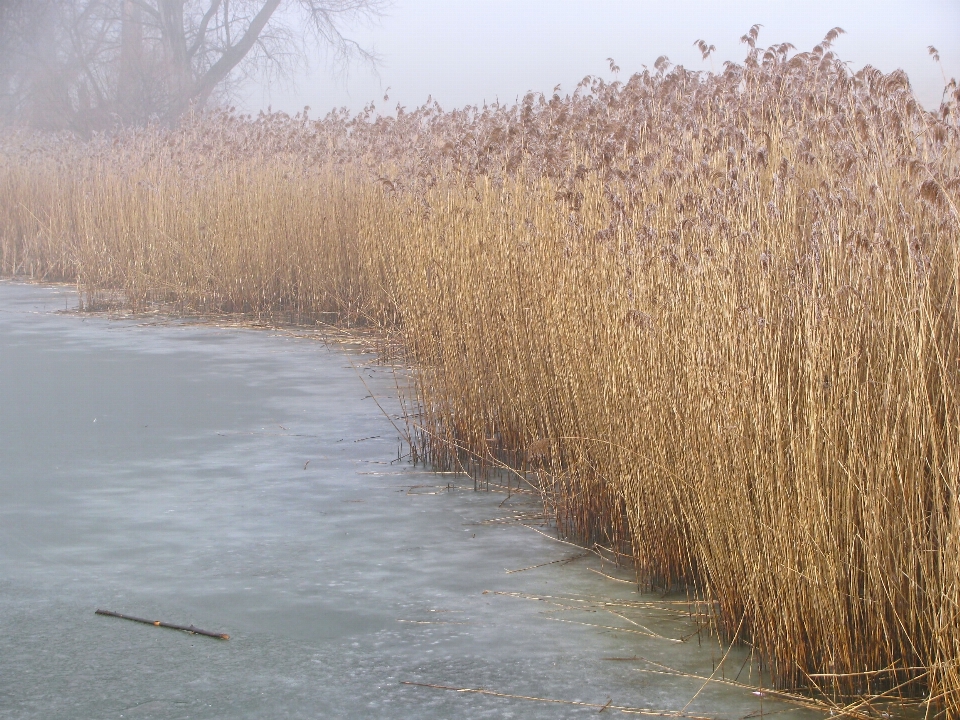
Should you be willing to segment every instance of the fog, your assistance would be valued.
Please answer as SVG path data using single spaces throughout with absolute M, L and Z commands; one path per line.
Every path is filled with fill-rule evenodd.
M 613 78 L 606 59 L 612 57 L 621 68 L 620 79 L 653 64 L 661 54 L 690 69 L 721 69 L 724 61 L 742 62 L 748 48 L 738 41 L 753 23 L 762 23 L 759 46 L 791 41 L 799 50 L 809 50 L 835 25 L 847 31 L 834 45 L 835 52 L 855 70 L 868 63 L 888 73 L 900 67 L 907 72 L 922 103 L 930 108 L 938 107 L 945 81 L 940 67 L 929 57 L 927 46 L 938 48 L 946 77 L 960 77 L 960 2 L 956 0 L 812 0 L 781 2 L 766 0 L 700 0 L 678 3 L 613 1 L 517 0 L 399 0 L 376 25 L 349 28 L 347 34 L 366 49 L 375 51 L 382 58 L 376 69 L 355 63 L 343 69 L 316 52 L 308 65 L 284 79 L 250 83 L 239 92 L 237 109 L 251 113 L 268 108 L 294 113 L 309 105 L 313 116 L 344 106 L 356 112 L 373 100 L 381 112 L 389 112 L 398 104 L 414 108 L 431 96 L 445 108 L 495 101 L 511 102 L 528 91 L 549 92 L 559 83 L 563 92 L 571 92 L 586 74 Z M 700 38 L 718 49 L 706 62 L 693 43 Z

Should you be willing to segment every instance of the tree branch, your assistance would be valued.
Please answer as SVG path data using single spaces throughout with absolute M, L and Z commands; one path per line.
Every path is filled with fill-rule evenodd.
M 198 80 L 192 98 L 202 105 L 210 97 L 217 85 L 225 79 L 236 65 L 240 63 L 256 43 L 261 33 L 280 4 L 281 0 L 267 0 L 251 22 L 243 36 L 236 44 L 226 49 L 218 61 Z
M 158 11 L 153 7 L 149 5 L 141 0 L 129 0 L 133 4 L 146 12 L 152 16 L 157 20 L 161 19 Z
M 219 9 L 222 0 L 214 0 L 209 9 L 202 19 L 198 29 L 196 39 L 192 46 L 187 50 L 187 57 L 192 58 L 201 47 L 207 31 L 208 25 Z

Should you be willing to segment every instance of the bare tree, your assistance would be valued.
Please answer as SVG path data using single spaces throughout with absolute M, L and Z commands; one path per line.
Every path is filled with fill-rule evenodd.
M 374 62 L 373 54 L 343 34 L 352 23 L 374 19 L 390 0 L 0 0 L 0 22 L 6 17 L 31 18 L 39 29 L 31 40 L 10 51 L 0 50 L 0 90 L 16 88 L 19 99 L 6 105 L 20 107 L 20 117 L 39 125 L 68 124 L 78 130 L 96 129 L 116 122 L 141 122 L 152 117 L 173 120 L 191 107 L 203 107 L 228 90 L 231 83 L 262 71 L 284 72 L 308 53 L 310 47 L 319 44 L 341 61 L 357 59 Z M 5 54 L 14 60 L 4 64 Z

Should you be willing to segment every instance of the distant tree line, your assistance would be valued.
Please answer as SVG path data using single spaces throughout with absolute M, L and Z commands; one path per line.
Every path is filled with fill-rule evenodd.
M 70 129 L 84 134 L 119 124 L 137 124 L 152 120 L 172 122 L 193 106 L 200 108 L 227 97 L 238 82 L 255 74 L 287 72 L 316 42 L 340 60 L 356 59 L 375 60 L 371 53 L 343 34 L 349 23 L 373 18 L 386 6 L 388 0 L 0 0 L 0 122 L 49 129 Z

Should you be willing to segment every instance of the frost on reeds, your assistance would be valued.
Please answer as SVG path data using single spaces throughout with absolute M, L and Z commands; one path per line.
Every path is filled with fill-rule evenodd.
M 838 697 L 874 693 L 930 698 L 930 710 L 960 718 L 960 140 L 956 85 L 935 113 L 919 107 L 902 72 L 850 71 L 829 50 L 833 34 L 811 51 L 793 54 L 791 45 L 756 48 L 754 31 L 747 60 L 713 75 L 671 67 L 666 59 L 624 83 L 589 77 L 571 95 L 528 95 L 520 102 L 443 112 L 434 104 L 388 117 L 334 113 L 319 121 L 281 115 L 240 118 L 227 114 L 188 118 L 176 129 L 136 129 L 82 143 L 68 138 L 6 137 L 0 155 L 0 236 L 3 273 L 76 281 L 90 302 L 116 291 L 135 309 L 158 303 L 196 313 L 238 312 L 304 322 L 337 316 L 400 338 L 418 379 L 414 448 L 421 459 L 475 469 L 506 462 L 538 483 L 565 533 L 627 552 L 645 586 L 689 588 L 715 600 L 722 631 L 750 641 L 777 684 Z

